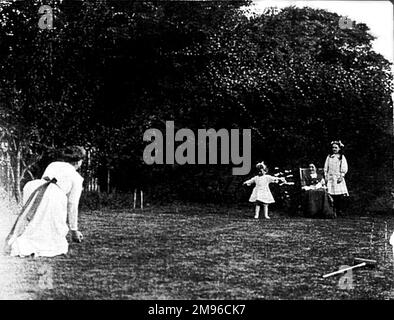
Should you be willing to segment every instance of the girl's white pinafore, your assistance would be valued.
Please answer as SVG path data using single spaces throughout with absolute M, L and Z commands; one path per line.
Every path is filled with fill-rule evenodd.
M 67 253 L 68 251 L 68 243 L 66 239 L 69 228 L 67 222 L 68 214 L 67 209 L 68 203 L 73 203 L 78 206 L 79 200 L 82 190 L 83 179 L 71 164 L 64 162 L 52 162 L 45 170 L 43 177 L 58 179 L 56 184 L 51 183 L 45 192 L 41 202 L 38 207 L 36 213 L 24 231 L 11 245 L 11 256 L 27 256 L 32 254 L 49 257 Z M 40 186 L 47 182 L 43 179 L 31 180 L 26 184 L 23 190 L 23 201 L 26 202 L 29 196 Z
M 335 154 L 327 157 L 324 166 L 324 171 L 327 182 L 328 193 L 332 195 L 349 195 L 346 183 L 345 178 L 344 178 L 348 170 L 348 164 L 346 159 L 343 154 L 341 158 L 339 154 Z M 342 181 L 339 183 L 337 182 L 340 177 L 342 177 Z
M 261 176 L 256 176 L 247 181 L 246 182 L 247 185 L 255 184 L 255 186 L 253 190 L 249 200 L 250 202 L 254 202 L 259 201 L 267 204 L 272 203 L 276 202 L 275 201 L 269 188 L 269 184 L 278 180 L 274 177 L 266 174 Z

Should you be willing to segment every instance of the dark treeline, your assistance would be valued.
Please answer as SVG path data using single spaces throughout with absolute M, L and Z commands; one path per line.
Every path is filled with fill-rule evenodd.
M 144 148 L 143 133 L 150 128 L 164 129 L 165 121 L 174 120 L 176 128 L 252 129 L 252 163 L 263 160 L 271 167 L 294 169 L 312 162 L 321 167 L 328 152 L 328 143 L 334 139 L 341 139 L 346 145 L 345 151 L 350 166 L 348 184 L 355 201 L 366 205 L 391 191 L 392 113 L 390 63 L 372 49 L 373 38 L 368 32 L 368 26 L 360 23 L 353 29 L 342 30 L 338 25 L 339 15 L 322 10 L 288 7 L 277 14 L 245 15 L 245 8 L 250 1 L 181 2 L 161 1 L 91 1 L 65 0 L 43 1 L 10 1 L 0 6 L 0 102 L 3 139 L 8 139 L 18 183 L 30 178 L 28 174 L 39 175 L 52 156 L 47 156 L 49 151 L 68 144 L 79 144 L 95 151 L 89 169 L 97 173 L 103 190 L 107 189 L 108 169 L 111 176 L 111 187 L 121 191 L 143 188 L 156 198 L 204 201 L 236 201 L 246 199 L 239 183 L 247 177 L 231 176 L 231 165 L 145 165 L 142 157 Z M 38 8 L 43 4 L 51 4 L 54 14 L 54 30 L 38 29 Z

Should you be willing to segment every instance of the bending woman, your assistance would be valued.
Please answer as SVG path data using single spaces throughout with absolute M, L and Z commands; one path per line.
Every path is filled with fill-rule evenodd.
M 42 179 L 33 180 L 27 183 L 23 190 L 23 198 L 24 204 L 23 209 L 6 240 L 6 250 L 13 256 L 28 256 L 32 255 L 50 257 L 68 253 L 68 243 L 66 239 L 69 230 L 71 230 L 71 237 L 74 242 L 81 242 L 83 237 L 78 230 L 78 209 L 79 201 L 82 190 L 83 179 L 77 171 L 80 167 L 85 156 L 84 150 L 79 147 L 69 147 L 62 151 L 62 161 L 53 162 L 49 164 L 44 173 Z

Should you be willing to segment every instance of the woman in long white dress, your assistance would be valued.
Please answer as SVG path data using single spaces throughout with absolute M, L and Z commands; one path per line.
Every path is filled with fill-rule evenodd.
M 78 229 L 78 209 L 79 201 L 82 190 L 83 179 L 77 171 L 80 167 L 85 154 L 84 150 L 79 147 L 70 147 L 64 149 L 62 155 L 62 161 L 56 161 L 49 164 L 44 173 L 41 179 L 34 180 L 27 183 L 23 190 L 23 197 L 24 207 L 14 226 L 6 240 L 6 246 L 11 256 L 40 256 L 51 257 L 68 253 L 68 243 L 66 237 L 70 229 L 72 241 L 81 242 L 83 237 L 81 232 Z

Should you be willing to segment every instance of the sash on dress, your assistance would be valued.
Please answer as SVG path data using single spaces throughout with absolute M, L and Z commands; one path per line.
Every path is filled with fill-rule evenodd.
M 34 190 L 22 208 L 20 213 L 9 234 L 6 239 L 5 246 L 5 252 L 9 251 L 13 242 L 20 236 L 24 233 L 25 229 L 32 220 L 33 219 L 42 200 L 45 192 L 51 183 L 57 184 L 57 178 L 52 178 L 44 177 L 43 180 L 48 181 Z

